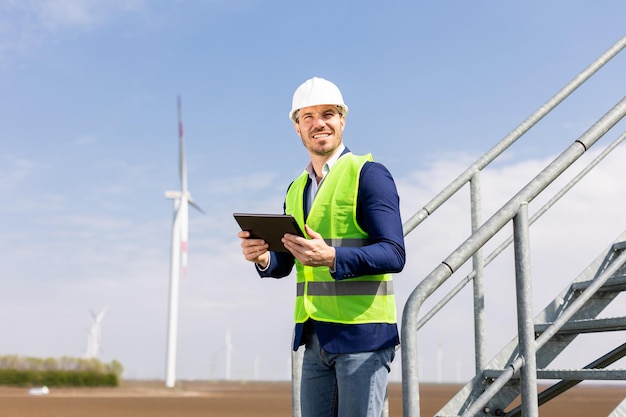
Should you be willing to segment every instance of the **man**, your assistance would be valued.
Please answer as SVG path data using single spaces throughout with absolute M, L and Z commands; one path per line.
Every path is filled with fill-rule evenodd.
M 304 344 L 300 401 L 303 417 L 380 417 L 386 392 L 389 369 L 399 342 L 395 302 L 391 274 L 402 270 L 405 263 L 405 249 L 399 209 L 399 199 L 392 176 L 384 166 L 372 161 L 371 155 L 355 156 L 344 146 L 342 138 L 348 109 L 337 86 L 325 79 L 313 78 L 301 84 L 294 93 L 290 118 L 310 157 L 310 162 L 304 173 L 290 184 L 286 197 L 284 211 L 294 216 L 308 238 L 287 234 L 281 239 L 289 252 L 270 252 L 264 240 L 250 238 L 249 232 L 239 232 L 244 257 L 255 264 L 261 277 L 285 277 L 296 265 L 297 287 L 295 314 L 294 351 Z

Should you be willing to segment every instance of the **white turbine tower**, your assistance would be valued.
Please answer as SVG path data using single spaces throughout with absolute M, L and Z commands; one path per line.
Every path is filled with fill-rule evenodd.
M 230 380 L 232 376 L 232 356 L 233 348 L 230 328 L 228 328 L 226 334 L 225 340 L 226 354 L 225 380 Z
M 89 359 L 93 358 L 97 358 L 99 353 L 100 348 L 101 334 L 101 323 L 104 316 L 106 314 L 107 308 L 105 307 L 98 315 L 94 314 L 93 311 L 91 313 L 93 320 L 88 334 L 86 351 L 84 356 Z
M 166 361 L 166 372 L 165 385 L 169 388 L 174 387 L 175 383 L 178 311 L 179 285 L 181 269 L 185 276 L 187 271 L 188 209 L 190 204 L 204 214 L 202 209 L 193 202 L 187 187 L 187 177 L 184 152 L 184 140 L 182 118 L 181 100 L 179 95 L 177 102 L 179 134 L 179 169 L 181 185 L 181 191 L 166 191 L 165 197 L 173 200 L 173 219 L 171 253 L 170 287 L 169 302 L 167 348 Z

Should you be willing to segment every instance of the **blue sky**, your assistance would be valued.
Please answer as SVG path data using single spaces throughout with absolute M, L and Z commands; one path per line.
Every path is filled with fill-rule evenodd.
M 261 281 L 240 255 L 232 211 L 280 212 L 285 188 L 307 163 L 306 154 L 288 119 L 292 93 L 302 81 L 316 75 L 337 83 L 350 109 L 343 140 L 356 153 L 372 152 L 396 177 L 406 220 L 470 163 L 493 146 L 622 36 L 626 5 L 619 1 L 501 2 L 322 1 L 312 4 L 279 1 L 5 0 L 0 2 L 0 193 L 0 354 L 43 356 L 79 356 L 84 352 L 91 311 L 109 307 L 102 325 L 102 360 L 120 359 L 129 378 L 163 378 L 172 203 L 162 196 L 165 190 L 178 188 L 176 96 L 182 96 L 190 190 L 207 215 L 190 212 L 189 276 L 181 284 L 178 376 L 182 378 L 223 378 L 226 332 L 232 333 L 234 378 L 287 379 L 294 281 Z M 542 223 L 535 275 L 554 273 L 555 260 L 572 275 L 540 293 L 539 309 L 623 230 L 623 186 L 617 179 L 625 173 L 615 156 L 563 206 L 570 210 Z M 621 99 L 626 56 L 623 51 L 537 128 L 486 176 L 485 205 L 495 210 L 541 167 Z M 407 239 L 409 258 L 406 270 L 395 279 L 406 297 L 416 283 L 467 236 L 469 225 L 451 209 L 453 220 L 425 226 Z M 447 347 L 458 366 L 443 372 L 447 380 L 471 376 L 471 352 L 455 351 L 449 325 L 423 329 L 426 337 Z M 590 246 L 576 249 L 560 246 L 553 238 L 584 235 Z M 508 341 L 513 334 L 497 321 L 490 326 Z M 435 379 L 435 371 L 424 358 L 426 379 Z M 561 223 L 579 214 L 578 229 Z M 495 274 L 511 274 L 511 265 L 497 267 Z M 424 357 L 433 356 L 433 346 L 423 346 Z M 452 324 L 458 313 L 455 306 L 448 319 Z M 495 354 L 500 340 L 489 346 Z

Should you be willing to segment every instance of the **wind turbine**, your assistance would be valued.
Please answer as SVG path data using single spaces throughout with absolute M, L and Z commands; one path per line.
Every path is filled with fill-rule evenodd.
M 98 315 L 94 314 L 92 310 L 91 314 L 93 319 L 88 335 L 87 340 L 87 345 L 86 352 L 84 356 L 89 359 L 98 357 L 100 347 L 101 335 L 101 323 L 104 316 L 106 314 L 107 308 L 105 307 Z
M 166 374 L 165 385 L 169 388 L 174 387 L 175 381 L 178 311 L 179 285 L 181 269 L 184 276 L 187 272 L 188 209 L 189 204 L 202 213 L 205 213 L 192 199 L 187 186 L 187 175 L 185 162 L 181 99 L 179 95 L 177 102 L 179 135 L 179 170 L 181 185 L 181 191 L 165 191 L 165 198 L 173 200 L 173 218 L 171 252 L 170 289 L 169 298 L 168 329 L 166 363 Z
M 230 328 L 228 328 L 226 334 L 225 341 L 226 353 L 226 357 L 225 380 L 231 380 L 232 364 L 232 356 L 233 348 Z

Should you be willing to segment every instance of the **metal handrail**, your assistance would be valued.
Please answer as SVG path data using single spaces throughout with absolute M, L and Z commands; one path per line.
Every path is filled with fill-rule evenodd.
M 626 132 L 624 132 L 607 147 L 557 193 L 537 211 L 533 214 L 529 220 L 530 226 L 537 220 L 583 178 L 621 143 L 626 139 Z M 472 271 L 458 283 L 434 306 L 425 314 L 421 317 L 416 326 L 416 331 L 422 327 L 438 312 L 450 301 L 470 282 L 474 279 L 476 272 Z M 485 258 L 484 262 L 485 266 L 489 264 L 513 242 L 513 236 L 511 235 L 505 240 Z
M 544 169 L 508 202 L 467 239 L 424 279 L 418 285 L 408 298 L 404 308 L 402 319 L 402 365 L 403 407 L 405 417 L 419 417 L 419 401 L 417 371 L 417 338 L 416 327 L 419 310 L 426 299 L 440 286 L 480 248 L 516 216 L 522 204 L 529 203 L 578 159 L 610 129 L 626 115 L 626 96 L 611 109 L 611 110 L 574 142 L 560 155 Z
M 473 232 L 471 236 L 420 283 L 407 300 L 402 317 L 402 365 L 403 407 L 405 416 L 419 416 L 419 398 L 417 372 L 417 316 L 422 303 L 457 270 L 506 224 L 516 216 L 521 205 L 529 203 L 572 164 L 624 116 L 626 109 L 626 97 L 588 130 L 485 223 Z M 479 172 L 526 132 L 607 62 L 626 46 L 626 35 L 573 80 L 482 157 L 478 160 L 404 224 L 405 236 L 409 233 L 468 182 L 472 181 Z M 466 278 L 467 282 L 475 277 Z M 477 354 L 477 363 L 481 360 Z M 500 248 L 495 251 L 501 253 Z M 511 242 L 505 243 L 505 247 Z
M 480 194 L 479 187 L 481 171 L 492 162 L 537 123 L 622 50 L 626 47 L 626 36 L 624 36 L 586 68 L 498 143 L 470 166 L 437 195 L 403 224 L 404 235 L 406 236 L 469 182 L 471 187 L 471 207 L 472 233 L 480 225 Z M 477 373 L 485 363 L 485 356 L 484 335 L 485 331 L 484 314 L 483 272 L 485 264 L 481 248 L 473 255 L 474 264 L 473 268 L 475 275 L 471 278 L 474 285 L 475 365 Z
M 472 179 L 475 173 L 480 171 L 487 166 L 558 105 L 622 50 L 626 47 L 626 36 L 624 36 L 551 98 L 493 147 L 469 167 L 423 207 L 404 223 L 403 227 L 405 237 L 409 233 Z

